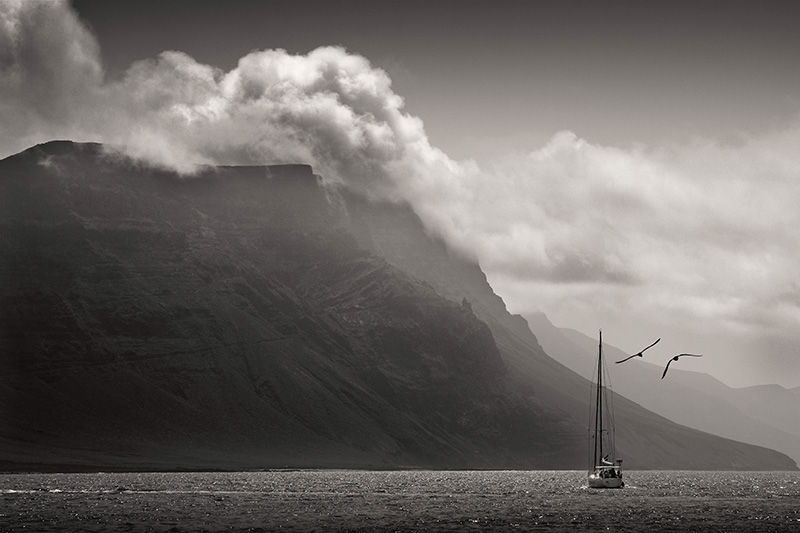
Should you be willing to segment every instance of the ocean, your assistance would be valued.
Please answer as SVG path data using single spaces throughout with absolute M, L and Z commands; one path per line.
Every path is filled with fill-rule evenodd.
M 692 531 L 739 532 L 800 531 L 800 472 L 738 472 L 626 471 L 626 488 L 614 490 L 588 489 L 584 471 L 399 471 L 301 470 L 252 472 L 169 473 L 0 474 L 0 531 L 156 531 L 179 532 L 216 531 L 585 531 Z

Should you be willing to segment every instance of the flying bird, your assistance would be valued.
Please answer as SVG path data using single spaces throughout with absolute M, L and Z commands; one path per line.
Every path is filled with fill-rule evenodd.
M 639 352 L 619 361 L 616 361 L 615 364 L 618 364 L 626 361 L 634 357 L 641 357 L 643 356 L 643 352 L 650 348 L 659 342 L 661 339 L 659 338 L 654 342 L 650 345 L 643 349 Z
M 702 354 L 693 354 L 683 353 L 675 356 L 669 360 L 665 368 L 661 378 L 662 379 L 664 378 L 670 365 L 672 361 L 676 361 L 680 358 L 678 357 L 687 356 L 698 357 L 702 357 Z

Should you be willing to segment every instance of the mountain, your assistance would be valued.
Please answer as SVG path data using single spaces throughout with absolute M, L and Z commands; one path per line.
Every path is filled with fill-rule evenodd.
M 526 319 L 508 314 L 501 299 L 492 291 L 478 265 L 453 253 L 442 242 L 435 239 L 409 239 L 408 235 L 419 235 L 423 230 L 416 216 L 400 206 L 376 205 L 351 199 L 348 203 L 357 235 L 363 227 L 370 227 L 370 239 L 362 239 L 362 244 L 403 269 L 427 281 L 440 293 L 455 301 L 463 299 L 469 302 L 478 317 L 488 324 L 504 357 L 514 374 L 537 391 L 537 401 L 544 400 L 568 412 L 570 417 L 585 424 L 589 410 L 587 399 L 588 384 L 585 379 L 575 379 L 587 366 L 585 359 L 581 364 L 581 372 L 571 372 L 551 357 L 544 340 L 540 346 L 536 327 L 530 328 Z M 618 450 L 622 450 L 627 464 L 635 468 L 720 468 L 707 461 L 706 451 L 718 450 L 718 444 L 705 436 L 699 442 L 697 432 L 689 432 L 623 398 L 617 398 L 615 405 Z M 597 355 L 595 340 L 587 368 L 594 368 L 593 358 Z M 739 461 L 748 459 L 740 458 L 722 468 L 741 468 Z M 589 430 L 584 426 L 584 436 Z
M 459 256 L 426 231 L 409 206 L 368 202 L 352 193 L 324 187 L 309 166 L 218 167 L 187 177 L 148 167 L 97 145 L 58 141 L 39 145 L 0 162 L 0 469 L 239 469 L 284 467 L 585 468 L 589 382 L 546 355 L 522 318 L 509 315 L 475 262 Z M 797 468 L 788 457 L 765 448 L 739 443 L 677 425 L 618 397 L 618 440 L 631 467 L 784 470 Z
M 795 389 L 786 389 L 778 385 L 765 385 L 742 388 L 732 388 L 706 374 L 670 367 L 668 379 L 661 380 L 663 366 L 670 356 L 658 356 L 655 348 L 642 359 L 637 358 L 612 368 L 612 383 L 615 391 L 648 409 L 683 425 L 730 438 L 779 450 L 800 463 L 800 400 Z M 597 341 L 574 330 L 554 327 L 543 314 L 529 317 L 529 322 L 548 354 L 589 379 L 592 371 L 591 362 L 597 349 Z M 605 345 L 605 352 L 610 360 L 619 360 L 630 355 L 610 345 Z M 657 360 L 659 364 L 649 363 L 646 358 Z

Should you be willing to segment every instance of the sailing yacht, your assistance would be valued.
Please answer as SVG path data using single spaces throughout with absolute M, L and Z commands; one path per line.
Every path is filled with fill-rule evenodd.
M 603 360 L 603 354 L 602 331 L 600 331 L 597 365 L 597 378 L 596 389 L 593 389 L 594 395 L 594 410 L 593 433 L 590 443 L 590 452 L 591 456 L 588 475 L 588 483 L 590 488 L 620 488 L 624 486 L 621 467 L 622 459 L 615 458 L 614 439 L 613 410 L 611 404 L 611 396 L 606 389 L 604 378 L 605 367 Z

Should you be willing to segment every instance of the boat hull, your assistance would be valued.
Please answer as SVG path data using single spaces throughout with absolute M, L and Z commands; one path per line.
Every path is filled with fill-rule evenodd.
M 594 475 L 590 475 L 588 479 L 589 487 L 592 488 L 622 488 L 624 485 L 623 481 L 621 477 L 616 477 L 612 478 L 606 477 L 601 477 Z

